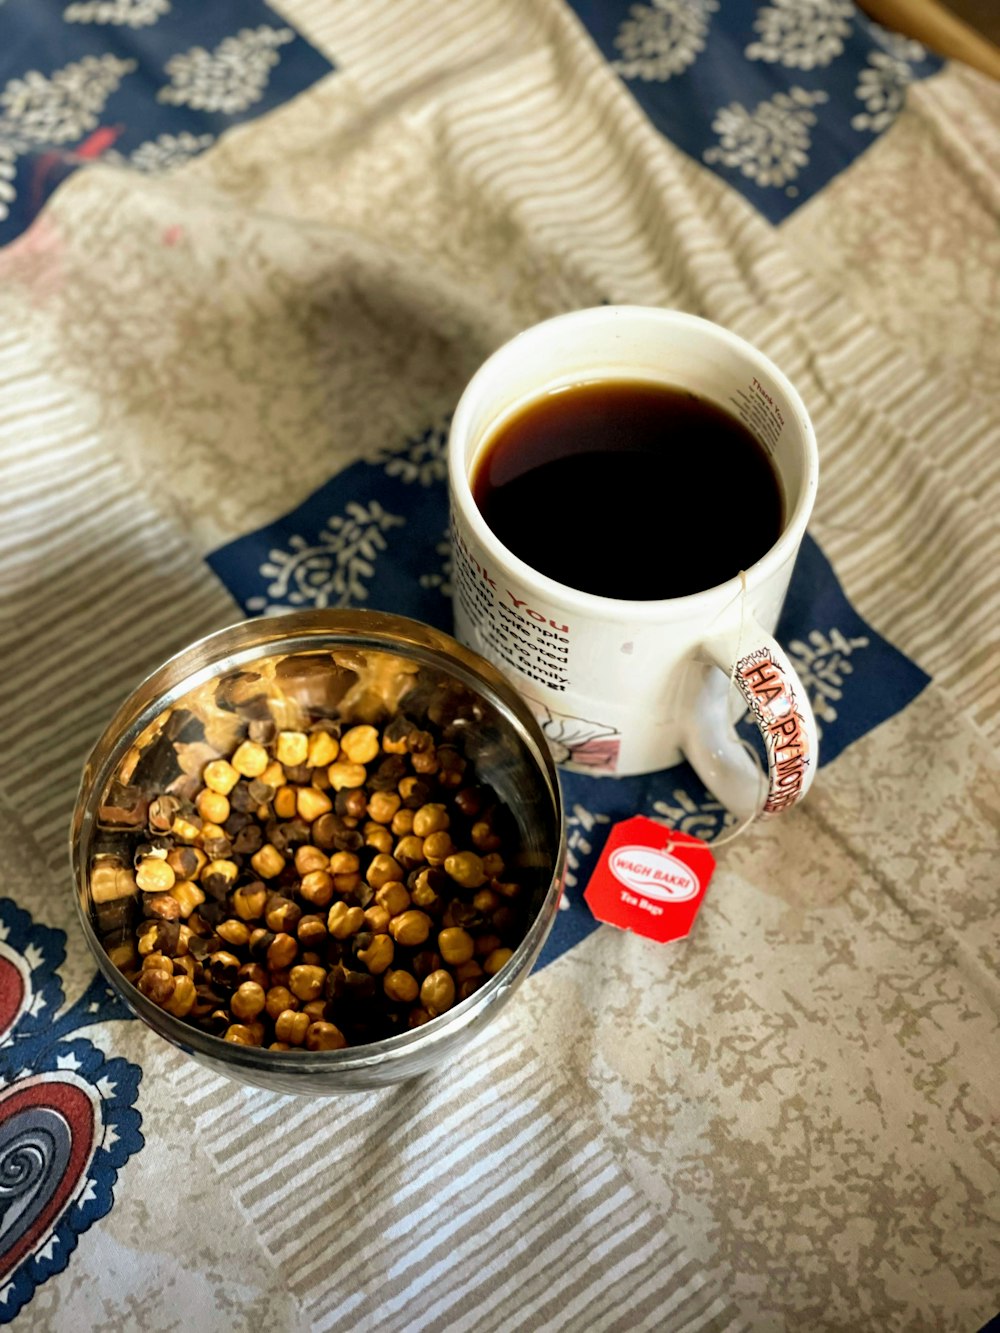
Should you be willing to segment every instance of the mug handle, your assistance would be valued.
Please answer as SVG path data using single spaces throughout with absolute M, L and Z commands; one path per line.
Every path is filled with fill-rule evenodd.
M 790 810 L 807 794 L 817 768 L 819 747 L 815 720 L 804 685 L 780 645 L 749 616 L 741 627 L 704 641 L 700 657 L 719 669 L 705 671 L 686 725 L 681 748 L 708 789 L 741 820 L 756 813 L 766 818 Z M 731 680 L 739 690 L 762 737 L 767 757 L 767 778 L 738 737 L 729 716 Z

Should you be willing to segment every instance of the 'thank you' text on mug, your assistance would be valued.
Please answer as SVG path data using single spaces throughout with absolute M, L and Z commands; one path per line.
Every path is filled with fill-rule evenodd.
M 569 687 L 570 625 L 566 620 L 552 617 L 534 607 L 491 574 L 487 565 L 475 557 L 454 522 L 452 534 L 455 591 L 461 609 L 477 629 L 483 641 L 502 662 L 530 680 L 559 694 Z

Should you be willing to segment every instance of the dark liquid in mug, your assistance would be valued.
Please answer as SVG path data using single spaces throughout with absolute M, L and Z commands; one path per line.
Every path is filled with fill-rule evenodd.
M 601 381 L 574 385 L 531 402 L 499 427 L 474 465 L 472 495 L 490 528 L 506 547 L 540 573 L 584 592 L 616 599 L 653 600 L 692 594 L 718 585 L 752 565 L 775 543 L 784 526 L 781 488 L 769 458 L 752 433 L 727 410 L 684 389 L 627 381 Z

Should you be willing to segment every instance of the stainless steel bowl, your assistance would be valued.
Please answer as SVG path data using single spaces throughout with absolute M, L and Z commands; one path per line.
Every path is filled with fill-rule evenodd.
M 202 639 L 173 657 L 137 687 L 113 718 L 86 763 L 71 829 L 71 852 L 81 928 L 108 983 L 138 1017 L 169 1042 L 220 1074 L 273 1091 L 320 1096 L 376 1088 L 411 1078 L 446 1063 L 497 1015 L 535 963 L 557 910 L 565 859 L 565 839 L 557 771 L 540 729 L 522 698 L 490 664 L 446 635 L 414 621 L 375 612 L 346 610 L 302 613 L 242 622 Z M 345 707 L 378 708 L 378 691 L 394 696 L 411 688 L 410 700 L 446 699 L 459 710 L 466 752 L 480 779 L 491 784 L 514 816 L 520 836 L 519 875 L 532 896 L 528 934 L 503 969 L 470 998 L 423 1026 L 373 1044 L 332 1051 L 276 1051 L 227 1043 L 168 1014 L 143 996 L 109 959 L 105 947 L 130 926 L 94 894 L 91 873 L 96 858 L 113 857 L 119 830 L 98 816 L 114 784 L 140 754 L 146 756 L 144 780 L 156 779 L 157 749 L 173 711 L 212 694 L 220 678 L 251 669 L 275 678 L 271 688 L 278 692 L 277 664 L 304 657 L 334 663 L 332 655 L 370 674 L 371 686 L 345 697 Z M 285 680 L 303 665 L 299 660 L 281 668 Z

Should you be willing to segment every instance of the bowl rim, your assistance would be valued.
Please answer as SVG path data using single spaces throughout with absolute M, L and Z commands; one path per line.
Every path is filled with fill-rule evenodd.
M 562 893 L 567 840 L 559 772 L 537 719 L 509 681 L 489 662 L 444 632 L 411 618 L 363 608 L 311 610 L 240 620 L 199 638 L 175 653 L 137 684 L 107 723 L 84 764 L 69 831 L 69 849 L 77 914 L 85 939 L 112 991 L 148 1026 L 184 1053 L 250 1072 L 293 1076 L 370 1070 L 402 1059 L 418 1047 L 423 1053 L 445 1044 L 472 1018 L 497 1006 L 532 968 L 551 929 Z M 447 672 L 485 697 L 518 735 L 544 783 L 551 801 L 556 843 L 548 888 L 525 936 L 506 965 L 474 994 L 424 1025 L 372 1043 L 329 1051 L 277 1051 L 230 1042 L 197 1028 L 153 1004 L 114 966 L 102 947 L 87 910 L 87 867 L 98 799 L 135 739 L 167 709 L 208 680 L 241 669 L 263 657 L 321 650 L 321 640 L 342 640 L 345 649 L 394 652 Z

